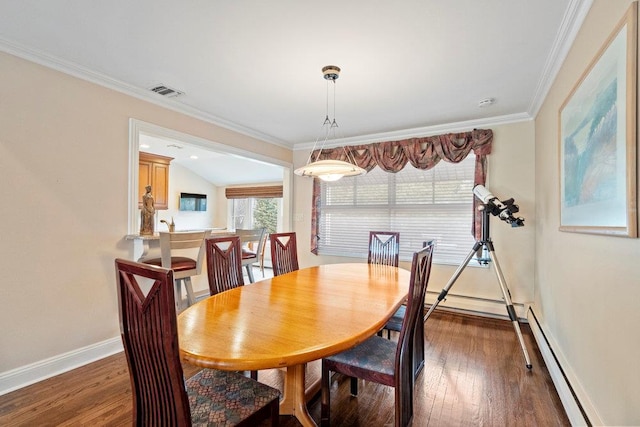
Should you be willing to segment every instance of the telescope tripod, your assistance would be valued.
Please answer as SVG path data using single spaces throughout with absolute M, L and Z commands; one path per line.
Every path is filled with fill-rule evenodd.
M 478 253 L 483 248 L 487 249 L 490 257 L 490 261 L 494 264 L 497 277 L 503 296 L 508 314 L 514 328 L 522 350 L 527 368 L 531 369 L 532 365 L 527 351 L 516 314 L 510 297 L 510 293 L 496 257 L 493 243 L 490 237 L 489 230 L 489 211 L 486 206 L 482 206 L 482 239 L 477 241 L 463 262 L 457 269 L 447 284 L 442 290 L 434 304 L 432 304 L 425 316 L 425 322 L 431 314 L 442 300 L 445 299 L 449 291 L 464 269 L 467 266 L 474 254 Z

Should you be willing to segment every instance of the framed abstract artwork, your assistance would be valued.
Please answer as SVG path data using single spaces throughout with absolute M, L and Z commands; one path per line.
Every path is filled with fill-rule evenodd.
M 560 231 L 602 234 L 637 237 L 636 155 L 637 145 L 636 127 L 637 69 L 637 3 L 634 2 L 579 80 L 561 107 L 559 113 Z

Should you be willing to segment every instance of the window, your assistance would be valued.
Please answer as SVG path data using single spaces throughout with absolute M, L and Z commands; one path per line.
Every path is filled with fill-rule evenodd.
M 436 243 L 434 262 L 445 264 L 461 264 L 475 243 L 471 231 L 475 156 L 470 155 L 463 161 L 455 164 L 441 161 L 434 168 L 427 170 L 415 169 L 409 164 L 398 173 L 387 173 L 377 167 L 363 176 L 321 183 L 318 250 L 319 254 L 367 258 L 369 231 L 400 231 L 400 260 L 410 261 L 413 253 L 421 247 L 424 241 L 434 239 Z
M 232 208 L 231 223 L 233 229 L 251 229 L 264 227 L 268 233 L 274 233 L 278 228 L 278 221 L 281 216 L 280 214 L 282 203 L 282 198 L 239 198 L 237 199 L 232 199 Z

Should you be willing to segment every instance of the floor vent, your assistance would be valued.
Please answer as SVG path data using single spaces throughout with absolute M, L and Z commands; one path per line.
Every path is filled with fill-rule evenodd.
M 184 92 L 179 91 L 162 84 L 157 84 L 159 85 L 155 85 L 148 90 L 150 90 L 163 96 L 168 97 L 170 98 L 179 96 L 184 94 Z

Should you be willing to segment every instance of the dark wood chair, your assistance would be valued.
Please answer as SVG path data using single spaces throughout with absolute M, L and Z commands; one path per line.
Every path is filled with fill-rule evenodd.
M 210 294 L 214 295 L 240 286 L 244 286 L 244 281 L 242 271 L 240 237 L 236 235 L 219 237 L 206 239 L 206 252 L 207 272 Z M 257 381 L 257 371 L 250 371 L 251 378 Z
M 264 243 L 264 239 L 266 232 L 266 228 L 259 228 L 257 229 L 236 229 L 236 233 L 240 238 L 240 244 L 242 251 L 242 266 L 246 268 L 247 273 L 250 283 L 254 283 L 253 269 L 253 265 L 260 262 L 260 256 Z
M 418 322 L 416 325 L 416 331 L 414 345 L 414 364 L 415 378 L 419 375 L 420 370 L 423 368 L 425 359 L 424 352 L 424 307 L 422 307 L 419 314 L 419 318 L 423 318 L 423 322 Z M 386 329 L 388 333 L 387 338 L 390 338 L 390 332 L 393 331 L 399 332 L 401 330 L 402 322 L 406 312 L 406 306 L 402 305 L 385 325 L 384 329 Z M 424 248 L 428 245 L 435 244 L 434 241 L 426 241 L 422 243 Z
M 400 232 L 378 231 L 370 231 L 369 235 L 368 258 L 368 263 L 373 264 L 386 265 L 398 267 L 399 263 L 399 244 Z M 403 304 L 396 312 L 385 326 L 383 330 L 387 330 L 387 337 L 389 340 L 391 331 L 399 331 L 400 326 L 405 313 L 406 308 Z M 382 330 L 378 334 L 382 337 Z
M 296 232 L 288 232 L 286 233 L 271 233 L 269 237 L 270 241 L 271 258 L 273 269 L 273 275 L 276 276 L 294 271 L 299 269 L 297 253 Z
M 411 423 L 413 414 L 413 396 L 414 372 L 412 360 L 414 335 L 417 322 L 422 321 L 419 317 L 420 309 L 423 305 L 432 262 L 433 245 L 429 244 L 413 255 L 407 305 L 407 312 L 404 318 L 399 339 L 397 343 L 376 335 L 350 349 L 322 360 L 321 424 L 328 427 L 330 418 L 330 371 L 341 373 L 351 377 L 351 394 L 357 395 L 357 378 L 393 387 L 395 388 L 395 425 L 404 427 Z
M 400 232 L 370 231 L 369 236 L 368 261 L 369 264 L 373 264 L 388 265 L 398 267 L 399 263 L 399 246 Z
M 279 391 L 234 372 L 205 369 L 185 381 L 179 353 L 173 286 L 174 274 L 172 270 L 145 264 L 119 259 L 115 260 L 118 294 L 121 332 L 133 390 L 133 418 L 136 426 L 164 425 L 169 426 L 222 425 L 255 426 L 259 421 L 271 418 L 272 425 L 277 426 L 279 421 Z
M 233 236 L 215 237 L 206 239 L 206 257 L 208 281 L 211 295 L 215 294 L 244 285 L 244 281 L 242 272 L 240 236 Z

